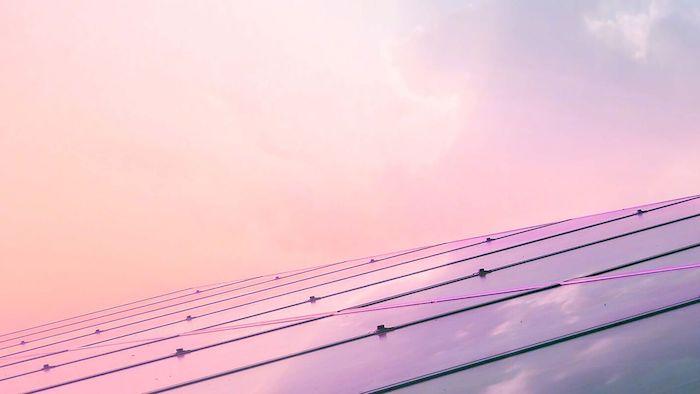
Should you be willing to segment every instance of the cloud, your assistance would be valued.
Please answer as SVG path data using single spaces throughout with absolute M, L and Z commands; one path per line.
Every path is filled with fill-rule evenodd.
M 613 48 L 619 48 L 630 54 L 635 60 L 644 61 L 648 57 L 650 35 L 657 21 L 664 16 L 666 8 L 661 1 L 647 1 L 640 11 L 631 11 L 608 4 L 595 16 L 586 16 L 585 21 L 592 34 Z
M 700 43 L 700 3 L 689 1 L 648 0 L 639 2 L 601 2 L 584 13 L 584 18 L 587 29 L 601 44 L 642 64 L 646 63 L 686 72 L 690 71 L 686 64 L 690 63 L 697 67 L 698 61 L 697 50 Z
M 483 392 L 486 394 L 509 393 L 528 393 L 533 392 L 530 382 L 534 374 L 533 371 L 527 370 L 522 370 L 512 377 L 487 387 Z

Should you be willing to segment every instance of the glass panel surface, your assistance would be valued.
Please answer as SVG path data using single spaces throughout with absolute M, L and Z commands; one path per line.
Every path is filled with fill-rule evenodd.
M 685 392 L 700 392 L 700 304 L 687 307 L 534 351 L 411 386 L 397 391 L 403 393 L 428 393 L 537 392 L 585 394 L 592 392 L 601 393 L 632 392 L 636 393 Z
M 83 346 L 103 341 L 110 337 L 118 337 L 152 327 L 158 328 L 183 321 L 188 316 L 201 316 L 253 302 L 328 283 L 332 283 L 365 274 L 426 259 L 434 255 L 477 246 L 485 240 L 484 236 L 465 239 L 376 256 L 372 258 L 355 259 L 313 268 L 296 270 L 249 280 L 215 284 L 194 289 L 186 290 L 138 305 L 131 306 L 124 310 L 118 310 L 65 322 L 55 326 L 22 333 L 18 336 L 0 339 L 0 357 L 33 351 L 50 352 L 52 343 L 62 346 L 69 341 L 71 346 Z M 531 230 L 525 228 L 492 234 L 492 238 L 496 240 Z M 97 328 L 101 331 L 99 338 L 93 337 Z M 223 304 L 231 300 L 235 305 Z M 412 269 L 408 265 L 403 271 Z M 536 228 L 544 226 L 532 226 Z
M 392 255 L 370 263 L 369 260 L 345 262 L 308 271 L 291 273 L 284 276 L 259 278 L 255 281 L 232 285 L 228 284 L 221 285 L 199 292 L 193 289 L 185 294 L 179 294 L 160 300 L 145 305 L 151 307 L 127 312 L 114 313 L 104 319 L 94 319 L 78 324 L 44 333 L 24 336 L 16 338 L 13 343 L 0 344 L 0 357 L 11 355 L 18 352 L 49 352 L 55 350 L 53 344 L 62 346 L 69 341 L 71 346 L 85 346 L 112 337 L 116 337 L 170 322 L 182 322 L 188 315 L 196 316 L 262 299 L 278 296 L 291 292 L 379 269 L 393 266 L 402 261 L 398 258 L 413 259 L 416 251 L 398 256 Z M 448 245 L 441 245 L 438 249 L 447 247 L 456 248 L 474 244 L 474 241 L 459 241 Z M 418 257 L 432 252 L 433 247 L 420 250 Z M 97 328 L 101 331 L 99 338 L 93 335 Z M 22 339 L 27 344 L 19 344 Z
M 626 279 L 559 288 L 546 294 L 536 294 L 485 308 L 476 313 L 463 313 L 389 333 L 383 338 L 373 337 L 353 342 L 194 385 L 183 391 L 221 392 L 227 390 L 274 392 L 333 391 L 333 387 L 341 387 L 347 392 L 359 392 L 524 346 L 561 335 L 660 307 L 696 296 L 700 277 L 696 269 L 693 273 L 677 272 L 662 277 Z
M 289 386 L 292 391 L 320 389 L 329 392 L 337 382 L 351 384 L 348 391 L 360 391 L 517 347 L 675 302 L 695 294 L 700 280 L 700 269 L 696 269 L 562 287 L 473 310 L 390 332 L 384 337 L 374 336 L 225 377 L 218 384 L 244 391 L 256 390 L 261 383 L 272 392 Z M 348 337 L 348 333 L 361 334 L 371 332 L 377 324 L 433 315 L 437 311 L 434 304 L 354 315 L 334 317 L 265 335 L 264 342 L 242 341 L 94 379 L 65 387 L 88 391 L 102 384 L 115 384 L 121 379 L 128 379 L 140 390 L 152 389 L 156 383 L 169 384 L 168 375 L 193 378 L 244 364 L 246 360 L 255 361 L 266 344 L 277 355 Z M 322 371 L 314 382 L 326 385 L 307 387 L 309 371 Z M 638 266 L 637 270 L 664 265 L 659 260 Z M 332 368 L 343 359 L 342 369 Z M 365 374 L 363 370 L 381 371 L 374 374 Z M 282 386 L 273 385 L 282 381 L 288 382 Z M 61 367 L 49 373 L 61 373 Z M 685 262 L 689 256 L 681 256 Z
M 511 268 L 502 272 L 514 270 L 513 274 L 502 276 L 500 270 L 488 276 L 494 280 L 473 278 L 467 282 L 460 282 L 410 296 L 406 299 L 423 299 L 429 296 L 452 296 L 466 291 L 477 292 L 499 290 L 507 286 L 520 286 L 532 284 L 532 278 L 559 280 L 586 274 L 610 267 L 610 260 L 627 254 L 627 262 L 684 246 L 696 238 L 692 230 L 696 228 L 700 219 L 690 219 L 591 246 Z M 465 275 L 473 274 L 475 269 L 455 264 L 414 276 L 409 276 L 382 286 L 362 288 L 355 292 L 324 299 L 314 304 L 304 303 L 306 297 L 295 294 L 277 298 L 264 304 L 253 304 L 234 310 L 239 318 L 293 303 L 303 303 L 295 307 L 249 319 L 245 322 L 264 320 L 335 310 L 383 297 Z M 90 350 L 81 350 L 78 357 L 72 352 L 32 361 L 32 366 L 18 365 L 0 372 L 5 377 L 37 369 L 45 363 L 55 365 L 88 356 L 102 353 L 115 349 L 98 347 Z M 183 313 L 177 325 L 159 329 L 157 338 L 221 322 L 221 317 L 213 315 L 187 322 Z M 232 333 L 224 332 L 217 335 L 198 336 L 195 340 L 176 339 L 178 344 L 194 347 L 230 338 Z M 142 349 L 171 352 L 177 346 L 168 341 Z M 139 335 L 120 340 L 128 343 L 122 347 L 133 346 L 133 340 L 155 338 L 149 330 Z M 349 284 L 362 286 L 367 277 L 353 278 Z M 566 265 L 556 271 L 549 268 L 553 263 Z M 144 327 L 152 327 L 153 322 L 147 321 L 140 325 Z M 105 332 L 88 338 L 93 342 Z M 113 354 L 112 358 L 123 359 L 123 354 Z M 435 308 L 441 310 L 453 306 L 441 305 Z M 140 357 L 149 357 L 154 353 L 148 352 Z M 313 293 L 325 296 L 330 293 Z M 664 243 L 655 242 L 667 239 Z M 381 275 L 381 271 L 372 275 Z M 91 362 L 96 366 L 101 363 Z M 470 301 L 474 303 L 481 300 Z
M 471 265 L 470 270 L 481 268 L 491 269 L 522 260 L 600 240 L 627 232 L 665 223 L 678 217 L 694 214 L 700 211 L 700 200 L 695 200 L 598 226 L 547 239 L 546 242 L 539 242 L 513 247 L 529 241 L 576 229 L 586 225 L 579 220 L 562 223 L 482 244 L 473 245 L 466 248 L 432 257 L 430 261 L 422 260 L 414 261 L 416 257 L 413 253 L 407 263 L 403 261 L 394 262 L 389 259 L 370 264 L 363 263 L 357 267 L 349 267 L 313 275 L 308 278 L 296 279 L 288 283 L 273 286 L 239 295 L 230 296 L 229 292 L 213 298 L 210 294 L 203 305 L 189 305 L 185 308 L 180 307 L 173 311 L 158 311 L 152 315 L 141 315 L 100 328 L 101 338 L 105 338 L 108 329 L 110 337 L 121 338 L 155 326 L 159 328 L 163 324 L 177 324 L 183 322 L 188 315 L 200 315 L 235 306 L 220 304 L 233 300 L 238 305 L 258 299 L 285 294 L 292 291 L 304 291 L 310 287 L 330 282 L 346 280 L 377 270 L 390 277 L 391 273 L 384 270 L 391 269 L 397 275 L 466 259 L 463 266 Z M 71 341 L 72 346 L 90 345 L 102 341 L 93 339 L 94 327 L 82 331 L 31 343 L 25 352 L 36 349 L 47 351 L 54 349 L 54 344 L 64 346 L 62 341 Z M 1 351 L 0 356 L 11 355 L 18 351 L 16 347 L 10 350 Z M 417 259 L 424 254 L 431 256 L 435 255 L 430 250 L 419 251 Z M 366 277 L 356 281 L 367 281 Z M 474 256 L 481 256 L 477 261 Z M 590 217 L 582 220 L 594 219 Z M 150 319 L 142 323 L 144 319 Z
M 313 304 L 307 303 L 281 311 L 246 320 L 253 321 L 338 309 L 473 273 L 480 267 L 492 268 L 549 253 L 623 232 L 643 228 L 697 212 L 700 203 L 693 201 L 627 218 L 615 222 L 500 252 L 378 285 L 327 298 Z M 685 221 L 539 260 L 537 264 L 530 263 L 489 274 L 486 278 L 474 278 L 395 300 L 400 301 L 491 290 L 534 281 L 557 280 L 593 272 L 610 266 L 611 260 L 628 262 L 631 257 L 647 257 L 651 254 L 686 245 L 697 233 L 697 222 Z M 310 295 L 325 296 L 366 284 L 461 259 L 492 252 L 536 239 L 543 238 L 633 212 L 628 210 L 565 222 L 456 251 L 400 265 L 375 272 L 367 273 L 375 265 L 346 271 L 342 276 L 324 278 L 339 281 L 329 284 L 319 281 L 312 294 L 301 291 L 286 296 L 284 290 L 298 290 L 304 287 L 281 287 L 250 296 L 246 301 L 255 301 L 267 295 L 275 298 L 191 321 L 183 321 L 186 314 L 177 315 L 178 323 L 167 329 L 163 328 L 120 340 L 156 337 L 239 318 L 304 300 Z M 203 361 L 207 373 L 218 371 L 224 367 L 236 366 L 333 340 L 370 331 L 378 324 L 387 323 L 391 325 L 477 302 L 470 299 L 453 305 L 441 304 L 426 307 L 388 311 L 375 313 L 378 322 L 356 321 L 346 324 L 348 317 L 336 317 L 223 346 L 220 355 L 225 357 L 232 352 L 242 353 L 240 358 L 233 357 L 223 366 L 219 355 L 210 350 L 189 354 L 179 360 L 209 353 L 211 362 Z M 178 347 L 191 348 L 238 336 L 256 329 L 187 337 L 163 342 L 52 370 L 46 373 L 29 375 L 23 379 L 26 388 L 39 386 L 171 353 Z M 0 376 L 35 370 L 45 363 L 56 364 L 76 359 L 74 352 L 33 361 L 30 368 L 24 365 L 0 370 Z M 93 355 L 105 352 L 92 349 L 78 352 L 83 355 Z M 169 371 L 167 367 L 159 372 L 147 372 L 149 379 Z M 192 374 L 177 375 L 171 379 L 177 381 L 189 378 Z M 138 328 L 152 328 L 156 322 L 151 320 Z M 216 311 L 216 308 L 201 307 L 200 312 Z M 431 256 L 425 249 L 418 257 Z M 270 352 L 255 353 L 261 347 Z M 142 367 L 128 372 L 141 373 Z M 121 332 L 103 332 L 112 336 Z M 363 275 L 348 279 L 353 273 Z M 396 259 L 395 264 L 408 260 Z M 560 238 L 557 244 L 551 241 Z

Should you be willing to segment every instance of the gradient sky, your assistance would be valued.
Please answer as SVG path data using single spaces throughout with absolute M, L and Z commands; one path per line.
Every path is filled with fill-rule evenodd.
M 691 1 L 429 1 L 278 2 L 174 1 L 0 1 L 0 259 L 2 331 L 189 286 L 329 262 L 698 193 L 700 182 L 700 3 Z

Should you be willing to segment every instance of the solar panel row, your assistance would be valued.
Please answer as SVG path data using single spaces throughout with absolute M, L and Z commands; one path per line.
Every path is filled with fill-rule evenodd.
M 52 390 L 57 392 L 134 391 L 173 389 L 200 391 L 293 392 L 299 391 L 444 390 L 485 389 L 498 384 L 547 384 L 550 379 L 517 360 L 529 357 L 549 369 L 557 367 L 534 356 L 596 337 L 607 338 L 644 322 L 644 318 L 533 349 L 534 345 L 685 302 L 689 304 L 647 317 L 659 321 L 678 313 L 697 321 L 695 302 L 700 281 L 700 269 L 669 271 L 571 286 L 550 285 L 543 288 L 424 304 L 420 301 L 550 284 L 581 277 L 632 272 L 700 263 L 700 198 L 691 197 L 401 252 L 173 292 L 0 336 L 0 391 L 12 392 Z M 472 370 L 490 369 L 490 378 L 464 383 L 462 378 L 473 381 Z M 361 313 L 323 314 L 336 311 L 352 311 L 371 304 L 374 310 Z M 699 362 L 696 348 L 689 371 Z M 501 358 L 519 348 L 531 350 Z M 694 349 L 679 347 L 684 358 Z M 393 306 L 406 303 L 417 304 L 399 308 Z

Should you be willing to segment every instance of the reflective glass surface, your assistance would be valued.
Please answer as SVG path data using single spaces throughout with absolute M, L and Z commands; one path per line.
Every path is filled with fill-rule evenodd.
M 612 393 L 629 392 L 640 393 L 681 392 L 688 393 L 700 391 L 700 305 L 695 305 L 572 340 L 542 349 L 453 374 L 402 389 L 398 392 L 415 393 L 549 392 L 558 393 Z
M 245 391 L 262 389 L 272 392 L 280 390 L 330 392 L 335 385 L 341 385 L 348 392 L 359 392 L 513 349 L 671 304 L 696 296 L 700 278 L 700 271 L 664 273 L 654 277 L 639 277 L 563 287 L 472 310 L 390 332 L 383 337 L 374 336 L 230 375 L 191 386 L 192 390 L 215 392 L 229 388 Z M 302 378 L 304 370 L 316 370 L 320 373 L 312 380 Z M 370 370 L 371 374 L 361 373 Z
M 518 292 L 331 317 L 305 322 L 271 322 L 275 319 L 295 318 L 373 303 L 373 308 L 539 285 L 573 278 L 628 264 L 610 274 L 700 262 L 700 216 L 700 199 L 669 206 L 669 202 L 646 206 L 640 215 L 633 208 L 531 228 L 472 238 L 429 247 L 254 278 L 247 281 L 212 284 L 160 296 L 24 332 L 11 340 L 26 339 L 25 345 L 0 340 L 0 392 L 22 391 L 82 378 L 88 379 L 61 387 L 57 391 L 96 391 L 128 381 L 134 391 L 145 391 L 372 333 L 378 325 L 392 327 L 501 299 Z M 698 269 L 561 287 L 489 305 L 306 354 L 191 386 L 188 390 L 226 391 L 232 387 L 245 391 L 269 391 L 332 390 L 334 382 L 348 385 L 348 391 L 366 390 L 538 340 L 687 297 L 698 284 Z M 322 378 L 308 380 L 309 371 L 322 371 Z M 473 275 L 481 268 L 494 271 L 484 276 Z M 201 350 L 176 356 L 176 349 Z M 219 330 L 193 335 L 192 329 Z M 251 327 L 235 327 L 244 323 L 259 323 Z M 58 366 L 42 372 L 42 365 Z M 118 370 L 98 377 L 93 375 Z

